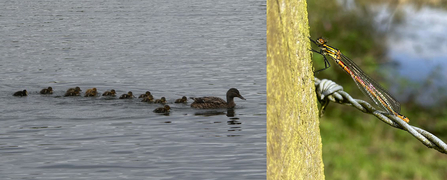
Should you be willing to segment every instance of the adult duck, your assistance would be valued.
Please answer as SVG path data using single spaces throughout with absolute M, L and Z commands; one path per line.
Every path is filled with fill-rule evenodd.
M 246 99 L 244 97 L 240 95 L 239 91 L 235 88 L 232 88 L 227 91 L 226 95 L 227 101 L 224 100 L 218 97 L 206 97 L 192 98 L 194 101 L 191 105 L 192 108 L 203 109 L 208 109 L 227 108 L 234 108 L 236 104 L 234 102 L 234 97 L 237 97 L 244 100 Z
M 13 96 L 20 96 L 21 97 L 29 95 L 28 94 L 26 90 L 22 90 L 24 91 L 18 91 L 13 94 Z
M 39 92 L 41 93 L 39 94 L 53 94 L 53 90 L 52 87 L 47 87 L 49 88 L 43 89 Z

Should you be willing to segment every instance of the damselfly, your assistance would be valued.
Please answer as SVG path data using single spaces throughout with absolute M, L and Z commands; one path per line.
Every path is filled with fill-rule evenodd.
M 330 67 L 330 62 L 326 59 L 326 55 L 328 55 L 346 72 L 350 75 L 361 91 L 369 97 L 380 107 L 390 114 L 398 117 L 408 123 L 410 119 L 400 114 L 400 103 L 388 93 L 377 83 L 371 78 L 362 71 L 352 60 L 345 56 L 337 49 L 333 47 L 326 44 L 327 42 L 324 38 L 319 38 L 315 41 L 309 38 L 311 41 L 320 47 L 320 51 L 312 50 L 314 52 L 321 54 L 324 58 L 325 64 L 325 68 L 320 70 L 316 71 L 317 72 L 324 70 Z

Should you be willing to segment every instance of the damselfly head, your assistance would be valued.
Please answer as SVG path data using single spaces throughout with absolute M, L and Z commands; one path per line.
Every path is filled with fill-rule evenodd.
M 322 45 L 327 43 L 327 39 L 326 41 L 323 37 L 321 37 L 316 40 L 317 44 L 318 45 Z

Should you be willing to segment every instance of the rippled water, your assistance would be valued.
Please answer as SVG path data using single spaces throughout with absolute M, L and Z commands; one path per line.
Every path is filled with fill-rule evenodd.
M 265 179 L 266 165 L 265 123 L 266 119 L 266 86 L 265 1 L 204 1 L 68 1 L 29 0 L 25 1 L 0 1 L 0 83 L 0 162 L 0 179 L 188 179 Z M 95 86 L 101 94 L 104 90 L 115 89 L 119 95 L 132 90 L 137 96 L 148 90 L 157 98 L 165 96 L 173 109 L 168 116 L 156 114 L 151 111 L 160 105 L 142 103 L 139 99 L 123 100 L 112 98 L 63 97 L 65 90 L 78 85 L 84 91 Z M 232 87 L 236 87 L 247 100 L 235 99 L 237 106 L 232 113 L 225 110 L 194 110 L 187 105 L 171 103 L 182 96 L 218 96 L 224 98 L 227 90 Z M 38 90 L 52 85 L 54 95 L 39 95 Z M 13 92 L 25 89 L 29 91 L 29 97 L 12 97 Z

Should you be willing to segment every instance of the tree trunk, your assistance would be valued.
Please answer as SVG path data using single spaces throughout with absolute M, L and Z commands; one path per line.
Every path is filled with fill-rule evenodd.
M 324 174 L 322 156 L 322 147 L 319 127 L 318 110 L 313 77 L 313 70 L 311 65 L 309 31 L 307 8 L 306 0 L 267 0 L 267 179 L 295 180 L 300 179 L 324 179 Z

